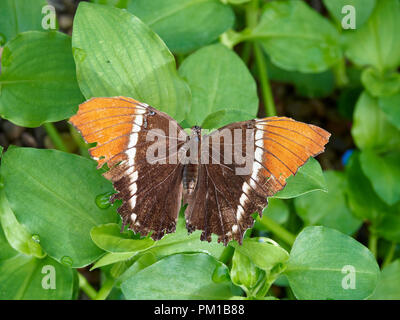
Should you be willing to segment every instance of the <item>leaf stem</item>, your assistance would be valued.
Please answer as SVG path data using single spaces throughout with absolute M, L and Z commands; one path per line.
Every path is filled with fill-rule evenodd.
M 270 85 L 268 77 L 267 68 L 265 57 L 258 43 L 254 42 L 254 52 L 256 63 L 256 65 L 259 77 L 261 88 L 266 114 L 269 117 L 276 116 L 276 108 L 274 102 Z
M 349 80 L 346 71 L 346 62 L 345 58 L 343 58 L 333 67 L 333 71 L 335 76 L 336 83 L 339 88 L 346 86 L 349 82 Z
M 291 246 L 292 246 L 295 240 L 296 236 L 280 225 L 266 215 L 264 215 L 262 219 L 259 219 L 259 222 L 265 227 L 279 238 L 284 241 Z
M 104 300 L 107 298 L 111 291 L 114 285 L 115 281 L 115 279 L 113 278 L 107 278 L 98 292 L 94 300 Z
M 368 243 L 368 247 L 370 251 L 371 251 L 375 258 L 377 258 L 377 250 L 378 238 L 375 232 L 370 229 L 370 233 Z
M 382 268 L 383 268 L 390 264 L 394 256 L 396 249 L 397 243 L 393 241 L 386 255 L 382 264 Z
M 84 276 L 79 272 L 78 271 L 79 282 L 79 286 L 82 291 L 91 299 L 94 300 L 97 295 L 98 294 L 96 290 L 92 287 Z
M 53 123 L 44 123 L 43 126 L 45 129 L 48 135 L 52 141 L 56 149 L 66 152 L 68 152 L 68 148 L 67 147 L 64 143 L 60 135 L 56 129 Z

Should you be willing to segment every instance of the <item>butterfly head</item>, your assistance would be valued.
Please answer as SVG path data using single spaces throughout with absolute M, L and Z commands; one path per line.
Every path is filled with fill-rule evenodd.
M 202 128 L 201 127 L 196 125 L 191 128 L 191 136 L 192 140 L 193 138 L 197 140 L 198 141 L 200 139 L 201 133 Z

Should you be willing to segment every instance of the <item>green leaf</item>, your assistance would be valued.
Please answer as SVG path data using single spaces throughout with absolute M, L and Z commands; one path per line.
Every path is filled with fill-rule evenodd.
M 288 71 L 278 67 L 274 65 L 266 55 L 268 75 L 270 80 L 277 81 L 275 82 L 289 83 L 295 86 L 296 90 L 296 93 L 302 96 L 313 98 L 317 98 L 329 96 L 333 91 L 335 87 L 335 78 L 333 72 L 329 70 L 319 73 L 304 73 L 293 71 Z
M 138 239 L 131 239 L 132 232 L 127 232 L 121 233 L 119 225 L 114 223 L 107 224 L 93 227 L 90 233 L 93 241 L 99 247 L 106 251 L 113 253 L 120 253 L 137 252 L 142 251 L 154 245 L 154 241 L 150 238 Z
M 394 94 L 400 91 L 400 73 L 394 72 L 386 72 L 385 74 L 381 74 L 380 72 L 373 68 L 368 68 L 363 71 L 361 79 L 363 84 L 370 94 L 375 97 L 389 96 Z
M 400 208 L 399 203 L 398 205 L 391 207 L 386 211 L 382 213 L 383 217 L 377 224 L 373 226 L 375 231 L 379 237 L 381 237 L 389 241 L 400 242 L 400 214 L 399 216 Z
M 400 92 L 398 92 L 398 93 L 392 96 L 380 98 L 378 103 L 380 108 L 382 109 L 385 114 L 387 118 L 396 128 L 400 130 L 400 107 L 399 109 L 400 103 Z
M 362 225 L 362 220 L 355 218 L 348 207 L 346 197 L 346 192 L 348 187 L 346 177 L 344 173 L 337 171 L 325 171 L 324 174 L 328 188 L 328 192 L 314 192 L 299 197 L 295 199 L 295 205 L 297 213 L 307 225 L 322 225 L 327 227 L 334 228 L 346 234 L 353 234 Z
M 10 244 L 13 248 L 21 253 L 39 258 L 45 257 L 46 253 L 42 249 L 37 239 L 28 232 L 25 227 L 18 222 L 15 216 L 10 207 L 7 199 L 5 195 L 4 189 L 2 186 L 0 189 L 0 222 L 4 232 L 5 236 Z
M 190 91 L 187 85 L 177 74 L 173 56 L 159 37 L 137 18 L 124 10 L 111 7 L 82 2 L 79 6 L 74 21 L 73 38 L 72 42 L 74 58 L 77 66 L 77 75 L 80 88 L 87 99 L 94 97 L 127 96 L 149 104 L 162 111 L 166 112 L 178 121 L 183 119 L 187 109 L 190 105 Z
M 389 205 L 393 205 L 399 201 L 400 201 L 400 152 L 391 152 L 380 156 L 369 150 L 366 150 L 361 153 L 360 158 L 361 166 L 365 174 L 369 179 L 374 190 L 380 197 L 383 200 Z
M 341 25 L 342 19 L 349 13 L 342 13 L 342 10 L 345 6 L 350 5 L 354 7 L 355 11 L 356 29 L 360 28 L 367 21 L 374 9 L 376 1 L 374 0 L 323 0 L 324 5 L 326 6 L 330 13 L 337 22 Z
M 278 265 L 285 265 L 289 257 L 288 253 L 282 248 L 270 239 L 264 238 L 250 238 L 248 239 L 244 239 L 242 245 L 238 245 L 237 243 L 230 244 L 238 251 L 242 254 L 246 256 L 259 268 L 266 271 L 268 274 L 272 270 Z
M 44 16 L 42 13 L 42 8 L 47 5 L 47 0 L 38 0 L 34 1 L 30 0 L 2 0 L 0 3 L 0 47 L 4 45 L 5 42 L 9 41 L 19 33 L 32 30 L 43 30 L 42 25 L 42 20 Z
M 98 260 L 90 270 L 92 270 L 105 266 L 119 262 L 128 260 L 134 257 L 137 253 L 135 252 L 123 252 L 121 253 L 107 253 Z
M 361 168 L 360 159 L 360 152 L 355 152 L 351 157 L 347 166 L 346 167 L 346 173 L 348 184 L 347 193 L 349 205 L 354 215 L 361 219 L 371 221 L 375 224 L 379 221 L 381 216 L 388 211 L 388 207 L 378 196 L 375 192 L 369 179 L 365 175 Z
M 46 32 L 31 31 L 20 34 L 4 47 L 1 61 L 2 65 L 0 79 L 0 116 L 18 125 L 28 127 L 35 127 L 47 122 L 59 121 L 68 118 L 76 112 L 79 104 L 83 99 L 76 80 L 75 67 L 71 52 L 71 40 L 67 35 L 57 32 Z
M 117 285 L 120 286 L 122 282 L 134 276 L 135 274 L 151 265 L 157 262 L 157 260 L 155 256 L 150 252 L 146 252 L 137 259 L 123 274 L 118 277 L 117 281 Z
M 400 258 L 388 265 L 382 271 L 378 284 L 374 293 L 369 299 L 372 300 L 400 300 L 400 288 L 398 284 L 400 283 Z
M 201 127 L 205 129 L 217 129 L 229 124 L 236 122 L 244 121 L 253 119 L 256 117 L 252 114 L 251 114 L 237 110 L 231 109 L 227 109 L 223 110 L 217 111 L 208 115 L 204 120 Z
M 45 150 L 9 147 L 2 160 L 1 173 L 4 179 L 5 192 L 11 208 L 19 222 L 25 226 L 30 233 L 39 237 L 42 248 L 53 258 L 68 265 L 75 267 L 82 267 L 92 263 L 104 253 L 92 241 L 90 237 L 90 230 L 95 226 L 116 221 L 117 215 L 114 208 L 102 209 L 96 206 L 95 201 L 96 196 L 113 190 L 110 182 L 103 178 L 95 168 L 95 162 L 75 155 L 53 150 Z
M 254 265 L 250 259 L 246 255 L 242 254 L 239 250 L 235 250 L 232 259 L 232 266 L 230 274 L 232 281 L 235 285 L 241 286 L 245 291 L 250 290 L 255 287 L 260 278 L 263 274 L 262 270 Z
M 121 287 L 126 299 L 194 299 L 198 300 L 207 299 L 228 299 L 235 295 L 231 281 L 213 282 L 212 275 L 216 269 L 222 264 L 212 257 L 206 254 L 199 253 L 197 254 L 178 254 L 167 257 L 159 261 L 140 271 L 122 283 Z
M 227 109 L 234 109 L 255 116 L 258 109 L 258 101 L 256 85 L 255 81 L 243 61 L 232 51 L 220 44 L 216 44 L 202 48 L 185 59 L 179 69 L 180 75 L 186 79 L 192 91 L 192 105 L 186 119 L 191 125 L 200 124 L 205 120 L 207 116 L 217 111 Z
M 6 260 L 0 261 L 0 300 L 63 300 L 72 299 L 74 292 L 74 279 L 76 271 L 60 264 L 48 257 L 44 259 L 38 259 L 20 254 Z M 54 282 L 55 287 L 51 287 Z
M 0 230 L 0 261 L 6 260 L 18 254 L 18 252 L 11 247 L 6 238 L 2 229 L 1 227 Z
M 287 1 L 275 1 L 267 3 L 265 7 L 259 23 L 251 33 L 250 38 L 259 40 L 264 49 L 270 56 L 273 63 L 286 70 L 297 71 L 308 73 L 322 72 L 328 69 L 338 61 L 341 57 L 341 52 L 339 44 L 339 34 L 333 25 L 302 1 L 296 0 L 291 0 Z
M 219 35 L 232 27 L 234 22 L 235 16 L 231 7 L 218 0 L 176 0 L 172 1 L 166 0 L 137 0 L 129 2 L 128 10 L 139 18 L 163 39 L 171 51 L 178 53 L 186 53 L 192 51 L 210 43 L 217 39 Z M 199 26 L 201 26 L 201 32 L 199 32 Z
M 400 55 L 397 53 L 400 52 L 400 33 L 397 31 L 400 30 L 400 2 L 397 0 L 378 0 L 374 11 L 366 24 L 361 28 L 353 32 L 348 34 L 347 45 L 347 49 L 346 53 L 349 59 L 358 65 L 367 65 L 372 66 L 381 71 L 388 69 L 395 69 L 400 63 Z
M 374 149 L 379 151 L 383 151 L 398 148 L 400 145 L 400 131 L 389 122 L 384 112 L 378 107 L 378 100 L 373 98 L 365 91 L 360 97 L 356 105 L 354 113 L 354 121 L 352 129 L 352 135 L 358 148 L 363 149 Z
M 295 295 L 298 299 L 317 299 L 321 300 L 330 299 L 364 299 L 372 294 L 377 284 L 380 272 L 379 267 L 374 257 L 370 251 L 360 243 L 350 237 L 335 230 L 324 227 L 306 227 L 298 236 L 292 248 L 286 271 L 290 286 Z
M 222 254 L 225 248 L 222 243 L 217 243 L 217 235 L 212 235 L 212 240 L 210 243 L 205 241 L 200 240 L 201 231 L 199 230 L 189 234 L 185 226 L 185 220 L 183 216 L 180 216 L 177 225 L 176 232 L 165 235 L 161 240 L 157 241 L 153 247 L 149 248 L 146 252 L 151 252 L 157 259 L 161 259 L 163 257 L 177 253 L 184 252 L 198 252 L 207 253 L 218 259 Z
M 252 1 L 250 0 L 219 0 L 224 3 L 229 3 L 235 5 L 243 4 Z
M 260 218 L 261 222 L 263 221 L 264 216 L 271 218 L 271 219 L 280 224 L 284 224 L 289 218 L 289 208 L 285 202 L 284 201 L 277 198 L 269 198 L 268 201 L 268 206 L 264 209 L 262 218 Z
M 90 2 L 100 4 L 114 6 L 114 7 L 126 9 L 128 5 L 128 3 L 132 0 L 90 0 Z
M 307 193 L 318 190 L 327 192 L 327 187 L 325 179 L 320 165 L 318 161 L 311 157 L 306 163 L 306 164 L 299 168 L 295 176 L 290 176 L 287 180 L 287 184 L 283 190 L 277 193 L 274 197 L 275 198 L 285 199 L 294 198 Z

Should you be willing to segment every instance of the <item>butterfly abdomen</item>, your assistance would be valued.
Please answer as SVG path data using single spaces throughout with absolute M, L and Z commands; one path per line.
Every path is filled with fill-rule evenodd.
M 184 166 L 183 173 L 183 186 L 184 194 L 187 195 L 191 195 L 194 191 L 196 186 L 198 174 L 198 164 L 188 164 Z

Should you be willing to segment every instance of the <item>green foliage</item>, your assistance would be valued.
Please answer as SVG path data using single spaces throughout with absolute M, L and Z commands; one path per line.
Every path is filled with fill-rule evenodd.
M 312 158 L 287 180 L 287 186 L 273 197 L 252 230 L 247 232 L 241 246 L 233 240 L 226 248 L 213 235 L 211 243 L 200 241 L 201 230 L 187 234 L 182 208 L 175 232 L 156 241 L 122 229 L 116 206 L 107 202 L 114 189 L 95 167 L 94 161 L 67 152 L 11 147 L 2 154 L 0 176 L 0 299 L 76 299 L 80 288 L 92 299 L 119 298 L 140 299 L 277 299 L 273 286 L 287 287 L 288 299 L 400 299 L 398 287 L 400 269 L 396 244 L 400 242 L 400 108 L 399 54 L 400 6 L 399 0 L 323 0 L 329 14 L 323 16 L 302 0 L 263 1 L 249 0 L 95 0 L 80 3 L 74 19 L 72 38 L 56 31 L 44 32 L 41 26 L 43 1 L 2 0 L 0 4 L 0 45 L 2 49 L 0 83 L 0 116 L 16 124 L 27 127 L 44 125 L 57 149 L 70 151 L 51 123 L 69 118 L 85 98 L 125 95 L 147 103 L 171 115 L 185 127 L 200 125 L 206 129 L 215 129 L 230 123 L 276 114 L 275 102 L 282 103 L 272 96 L 269 80 L 292 85 L 302 99 L 324 97 L 330 113 L 335 113 L 331 101 L 337 101 L 339 113 L 353 120 L 351 134 L 357 148 L 343 171 L 323 171 L 318 161 Z M 88 266 L 101 271 L 103 281 L 97 293 L 75 269 Z M 356 30 L 341 30 L 342 7 L 349 4 L 356 8 Z M 55 269 L 57 290 L 43 289 L 49 280 L 45 274 L 50 268 Z M 368 234 L 356 234 L 363 222 Z M 80 139 L 77 144 L 87 155 L 86 147 Z M 392 249 L 386 252 L 381 247 L 392 242 Z M 368 249 L 360 242 L 366 237 Z M 378 268 L 383 256 L 382 273 Z
M 352 238 L 341 233 L 335 230 L 324 227 L 308 227 L 301 232 L 295 242 L 290 253 L 290 257 L 287 268 L 285 272 L 288 278 L 291 288 L 298 299 L 364 299 L 373 293 L 379 278 L 380 271 L 375 259 L 371 252 L 361 244 Z M 356 286 L 351 290 L 351 275 L 356 282 Z M 349 278 L 344 277 L 347 273 Z
M 300 167 L 298 171 L 295 176 L 292 176 L 287 179 L 287 186 L 281 191 L 277 193 L 274 197 L 275 198 L 285 199 L 294 198 L 307 193 L 318 190 L 327 191 L 326 182 L 321 168 L 318 162 L 314 158 L 310 158 L 304 166 Z
M 298 215 L 302 218 L 306 225 L 323 225 L 327 227 L 334 228 L 346 234 L 352 234 L 361 226 L 361 221 L 353 216 L 346 202 L 347 181 L 344 173 L 333 171 L 325 171 L 324 174 L 327 182 L 328 192 L 313 192 L 299 197 L 295 199 L 295 205 Z
M 41 12 L 43 6 L 47 5 L 47 0 L 38 0 L 34 1 L 30 0 L 3 0 L 0 4 L 0 46 L 3 46 L 6 42 L 11 40 L 19 33 L 32 30 L 42 30 L 41 22 L 42 22 Z
M 124 294 L 127 299 L 194 299 L 198 300 L 205 299 L 228 299 L 234 296 L 235 289 L 229 280 L 221 279 L 214 279 L 210 275 L 214 274 L 217 268 L 224 268 L 227 272 L 227 267 L 216 260 L 207 254 L 199 253 L 197 254 L 178 254 L 169 256 L 141 270 L 127 280 L 123 282 L 121 287 Z
M 233 26 L 235 17 L 232 8 L 218 0 L 177 0 L 173 1 L 157 0 L 136 0 L 130 2 L 128 6 L 128 10 L 140 19 L 162 38 L 170 50 L 176 53 L 186 53 L 192 51 L 210 43 L 218 38 L 218 36 Z M 199 26 L 201 26 L 201 32 L 199 32 Z
M 30 233 L 39 237 L 41 246 L 52 257 L 58 261 L 74 267 L 81 267 L 91 263 L 101 256 L 103 252 L 92 241 L 90 237 L 90 229 L 97 225 L 115 221 L 116 217 L 114 208 L 101 209 L 96 206 L 95 199 L 97 195 L 113 190 L 111 183 L 100 176 L 95 170 L 94 162 L 78 156 L 53 150 L 44 150 L 25 148 L 11 148 L 4 155 L 2 159 L 1 174 L 4 180 L 4 189 L 11 208 L 19 222 L 26 226 Z
M 169 114 L 179 121 L 183 119 L 187 109 L 190 105 L 190 92 L 188 86 L 178 75 L 176 71 L 174 58 L 166 46 L 154 32 L 140 20 L 129 13 L 115 8 L 98 5 L 92 5 L 83 2 L 79 7 L 75 18 L 72 44 L 74 57 L 77 68 L 77 77 L 81 90 L 86 98 L 96 97 L 123 96 L 134 97 L 140 101 L 144 101 Z
M 187 116 L 187 120 L 190 125 L 200 125 L 208 115 L 220 110 L 229 109 L 244 111 L 255 118 L 258 105 L 258 99 L 256 89 L 256 84 L 246 66 L 238 56 L 233 52 L 220 44 L 216 44 L 202 48 L 185 59 L 179 69 L 179 73 L 187 82 L 191 88 L 192 96 L 192 106 L 190 111 Z
M 336 22 L 341 23 L 342 19 L 343 19 L 344 15 L 342 11 L 345 6 L 350 5 L 354 7 L 356 16 L 356 29 L 357 29 L 363 26 L 370 16 L 374 8 L 377 1 L 375 0 L 323 0 L 324 5 L 325 5 Z
M 339 35 L 333 25 L 310 8 L 303 1 L 297 0 L 292 1 L 277 1 L 269 2 L 265 7 L 259 23 L 256 28 L 252 31 L 251 37 L 259 40 L 265 50 L 270 55 L 272 62 L 284 69 L 305 72 L 321 72 L 326 70 L 338 61 L 341 56 L 341 52 L 339 48 Z M 281 54 L 284 50 L 285 54 Z
M 365 66 L 372 66 L 382 72 L 388 69 L 396 68 L 400 63 L 400 55 L 397 53 L 400 52 L 400 34 L 393 30 L 400 30 L 400 3 L 396 0 L 380 0 L 376 2 L 376 7 L 368 21 L 364 26 L 354 32 L 349 34 L 347 41 L 347 49 L 346 54 L 355 64 Z
M 22 126 L 35 127 L 45 122 L 58 121 L 70 117 L 77 111 L 77 107 L 83 100 L 76 81 L 75 66 L 71 54 L 71 41 L 69 37 L 58 32 L 46 32 L 30 31 L 19 34 L 4 47 L 1 61 L 0 90 L 1 95 L 0 104 L 0 116 Z
M 369 299 L 376 300 L 400 300 L 400 289 L 398 285 L 400 281 L 400 259 L 397 259 L 396 261 L 387 266 L 383 269 L 376 289 L 374 293 Z

